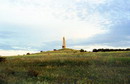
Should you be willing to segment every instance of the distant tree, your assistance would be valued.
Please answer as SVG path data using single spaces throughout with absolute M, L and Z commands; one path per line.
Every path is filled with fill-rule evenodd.
M 93 52 L 98 52 L 98 50 L 97 49 L 93 49 Z
M 81 49 L 80 52 L 85 52 L 85 50 L 83 49 Z
M 130 48 L 127 48 L 126 51 L 130 51 Z
M 88 52 L 86 50 L 83 52 Z
M 44 51 L 39 51 L 42 53 Z
M 105 49 L 101 48 L 103 49 L 93 49 L 93 52 L 104 52 L 117 51 L 130 51 L 130 48 L 124 49 Z
M 57 51 L 55 48 L 53 51 Z
M 25 54 L 28 55 L 30 55 L 30 53 Z

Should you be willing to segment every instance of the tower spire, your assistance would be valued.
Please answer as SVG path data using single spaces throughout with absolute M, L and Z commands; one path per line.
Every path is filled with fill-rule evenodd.
M 62 49 L 65 49 L 66 47 L 66 41 L 64 36 L 63 39 Z

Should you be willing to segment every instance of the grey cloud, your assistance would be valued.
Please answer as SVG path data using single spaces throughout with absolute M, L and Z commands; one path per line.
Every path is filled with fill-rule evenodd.
M 129 30 L 130 32 L 130 23 L 129 25 L 130 21 L 125 21 L 127 22 L 122 22 L 121 24 L 115 25 L 111 28 L 110 32 L 103 34 L 98 35 L 91 38 L 83 41 L 77 44 L 78 45 L 88 45 L 97 44 L 102 45 L 103 44 L 111 46 L 120 47 L 130 47 L 130 39 L 126 37 L 129 37 L 130 35 Z

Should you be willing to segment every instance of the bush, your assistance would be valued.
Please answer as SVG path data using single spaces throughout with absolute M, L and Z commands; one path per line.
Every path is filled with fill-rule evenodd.
M 42 53 L 44 51 L 39 51 Z
M 27 55 L 30 55 L 30 53 L 27 53 Z
M 105 52 L 118 51 L 130 51 L 130 49 L 129 48 L 125 49 L 105 49 L 101 48 L 103 49 L 93 49 L 93 52 Z
M 57 51 L 55 48 L 53 51 Z
M 80 52 L 85 52 L 85 50 L 83 49 L 81 49 Z
M 6 58 L 2 57 L 0 57 L 0 62 L 5 62 L 6 60 Z

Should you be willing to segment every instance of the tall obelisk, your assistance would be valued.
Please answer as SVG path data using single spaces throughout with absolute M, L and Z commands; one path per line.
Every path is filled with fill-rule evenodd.
M 65 49 L 66 48 L 66 44 L 65 37 L 63 37 L 63 40 L 62 49 Z

